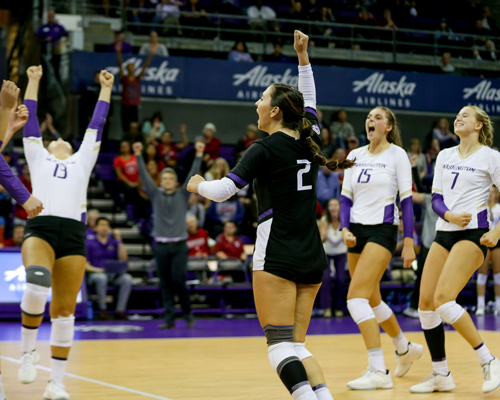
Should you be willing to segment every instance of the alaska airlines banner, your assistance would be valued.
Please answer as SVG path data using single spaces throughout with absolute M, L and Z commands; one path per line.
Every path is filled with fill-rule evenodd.
M 418 111 L 457 112 L 465 105 L 477 105 L 491 114 L 500 114 L 500 80 L 463 77 L 435 74 L 320 66 L 313 66 L 316 83 L 318 104 L 342 107 L 373 107 L 379 105 L 393 108 Z M 143 96 L 160 97 L 176 97 L 221 100 L 257 101 L 268 86 L 273 83 L 283 83 L 298 86 L 297 65 L 284 63 L 241 63 L 222 60 L 182 57 L 154 57 L 141 82 Z M 72 66 L 72 91 L 80 92 L 93 83 L 93 76 L 95 71 L 105 68 L 117 75 L 118 71 L 116 55 L 111 53 L 74 52 Z M 136 55 L 124 56 L 124 70 L 128 63 L 133 63 L 139 71 L 146 57 Z M 114 94 L 118 94 L 121 90 L 120 80 L 115 80 Z

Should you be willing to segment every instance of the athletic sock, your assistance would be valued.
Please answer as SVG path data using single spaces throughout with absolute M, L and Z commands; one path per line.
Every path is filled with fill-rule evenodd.
M 474 349 L 480 361 L 480 364 L 483 365 L 493 360 L 494 358 L 487 347 L 484 342 Z
M 304 382 L 300 383 L 293 387 L 290 391 L 292 396 L 294 400 L 318 400 L 308 381 Z
M 446 376 L 449 374 L 448 364 L 447 363 L 446 357 L 444 360 L 438 361 L 432 361 L 433 372 Z
M 50 379 L 57 382 L 62 382 L 66 368 L 67 364 L 67 360 L 66 358 L 62 358 L 52 357 L 51 362 L 51 377 Z
M 333 400 L 333 398 L 326 384 L 319 384 L 312 388 L 318 400 Z
M 383 355 L 382 348 L 376 348 L 372 349 L 369 349 L 368 352 L 369 361 L 369 365 L 372 369 L 386 373 L 385 361 Z
M 478 310 L 480 308 L 484 309 L 485 307 L 485 296 L 477 296 L 477 306 Z
M 31 353 L 35 348 L 38 331 L 38 327 L 29 327 L 25 325 L 22 325 L 21 330 L 21 338 L 22 336 L 21 345 L 21 349 L 22 353 Z
M 409 342 L 403 333 L 402 329 L 399 334 L 395 337 L 391 337 L 391 339 L 395 347 L 396 351 L 398 355 L 402 355 L 406 353 L 408 351 L 409 343 Z

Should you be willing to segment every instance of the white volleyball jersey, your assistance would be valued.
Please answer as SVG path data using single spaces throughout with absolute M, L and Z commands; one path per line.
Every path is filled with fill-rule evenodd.
M 101 142 L 96 142 L 97 136 L 97 130 L 87 129 L 83 141 L 79 150 L 68 158 L 64 160 L 57 159 L 44 148 L 41 137 L 24 137 L 23 142 L 26 159 L 29 166 L 33 190 L 33 195 L 43 202 L 44 210 L 38 215 L 69 218 L 86 223 L 87 199 L 87 191 L 90 175 L 98 156 Z
M 341 231 L 333 228 L 331 223 L 328 222 L 326 216 L 322 216 L 321 220 L 327 227 L 327 235 L 326 239 L 323 243 L 325 252 L 328 256 L 332 256 L 340 254 L 347 254 L 347 247 L 343 239 Z
M 350 215 L 350 222 L 366 225 L 375 225 L 384 223 L 399 224 L 399 211 L 396 205 L 396 198 L 399 191 L 400 201 L 412 195 L 412 178 L 411 165 L 405 151 L 399 146 L 392 144 L 389 148 L 381 153 L 374 155 L 368 150 L 368 145 L 351 151 L 347 158 L 356 161 L 355 167 L 345 170 L 342 191 L 342 195 L 351 199 L 353 203 Z
M 500 152 L 483 145 L 479 150 L 464 159 L 461 155 L 457 146 L 440 151 L 436 161 L 432 191 L 443 196 L 444 203 L 451 213 L 466 212 L 472 214 L 472 221 L 464 228 L 439 218 L 436 223 L 436 231 L 457 231 L 480 228 L 485 229 L 489 227 L 487 203 L 491 186 L 500 184 Z
M 498 203 L 494 205 L 492 209 L 490 209 L 490 218 L 491 226 L 490 224 L 491 229 L 494 229 L 498 224 L 500 220 L 500 203 L 499 205 Z

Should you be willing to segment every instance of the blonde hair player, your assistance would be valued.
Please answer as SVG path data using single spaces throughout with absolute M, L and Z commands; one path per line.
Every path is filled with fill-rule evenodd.
M 500 234 L 500 224 L 489 231 L 487 204 L 491 184 L 500 185 L 500 152 L 491 149 L 493 129 L 489 116 L 480 108 L 473 106 L 468 106 L 461 109 L 454 122 L 454 129 L 460 140 L 459 145 L 441 151 L 437 157 L 432 188 L 432 208 L 439 218 L 436 224 L 436 236 L 427 256 L 422 275 L 419 304 L 419 313 L 421 324 L 432 359 L 433 372 L 421 383 L 411 387 L 410 393 L 427 393 L 437 391 L 449 391 L 455 389 L 455 383 L 447 365 L 443 321 L 453 326 L 475 350 L 481 365 L 484 379 L 482 389 L 485 393 L 493 391 L 500 386 L 500 361 L 492 355 L 484 343 L 468 313 L 455 300 L 474 273 L 483 263 L 488 247 L 496 247 Z
M 325 165 L 334 170 L 338 167 L 345 168 L 351 166 L 352 162 L 328 161 L 319 154 L 321 141 L 316 110 L 316 94 L 313 74 L 307 51 L 308 36 L 298 31 L 294 31 L 294 45 L 299 61 L 299 89 L 279 83 L 270 85 L 256 103 L 259 129 L 269 133 L 268 137 L 255 141 L 247 150 L 238 165 L 223 179 L 207 182 L 198 174 L 188 182 L 188 190 L 215 201 L 225 201 L 249 183 L 253 183 L 258 200 L 259 218 L 256 244 L 253 259 L 253 283 L 255 303 L 259 320 L 267 339 L 269 362 L 295 400 L 333 400 L 318 362 L 305 347 L 306 332 L 310 321 L 313 304 L 322 281 L 324 271 L 327 267 L 326 258 L 315 217 L 316 199 L 316 182 L 320 165 Z
M 21 364 L 18 374 L 19 381 L 26 384 L 34 381 L 37 373 L 35 364 L 41 359 L 35 347 L 38 328 L 42 321 L 49 288 L 52 287 L 52 299 L 50 304 L 51 326 L 50 344 L 52 357 L 50 379 L 43 395 L 46 400 L 64 400 L 70 398 L 63 385 L 63 377 L 74 334 L 74 313 L 77 296 L 84 275 L 86 259 L 85 241 L 86 237 L 86 205 L 88 181 L 99 152 L 103 128 L 108 111 L 114 77 L 108 71 L 102 71 L 99 76 L 101 88 L 97 104 L 79 150 L 73 154 L 71 145 L 60 138 L 50 143 L 46 150 L 43 146 L 37 116 L 37 101 L 39 84 L 42 74 L 42 66 L 31 66 L 27 72 L 29 81 L 25 96 L 25 104 L 30 112 L 24 131 L 23 143 L 27 162 L 31 172 L 33 193 L 43 201 L 45 207 L 41 215 L 27 221 L 22 249 L 23 262 L 26 269 L 26 290 L 21 301 L 22 321 Z
M 347 306 L 352 318 L 357 324 L 362 334 L 368 353 L 369 366 L 363 376 L 347 383 L 348 387 L 354 390 L 390 389 L 394 386 L 390 373 L 386 368 L 381 346 L 379 323 L 390 336 L 396 349 L 397 366 L 394 374 L 400 378 L 407 373 L 414 361 L 420 358 L 423 352 L 423 345 L 408 342 L 401 329 L 394 314 L 388 305 L 382 300 L 379 283 L 396 247 L 399 215 L 395 200 L 399 191 L 404 229 L 404 243 L 402 254 L 405 268 L 409 268 L 415 257 L 413 238 L 412 176 L 411 167 L 407 154 L 400 146 L 401 138 L 395 115 L 390 109 L 383 107 L 376 107 L 368 114 L 365 124 L 369 145 L 351 151 L 347 159 L 356 160 L 356 166 L 345 172 L 341 196 L 341 228 L 344 240 L 348 248 L 348 261 L 351 278 L 347 298 Z
M 27 122 L 29 113 L 27 107 L 23 105 L 18 106 L 17 101 L 19 93 L 19 89 L 12 81 L 4 81 L 0 93 L 0 148 L 1 150 L 15 132 L 24 126 Z M 27 212 L 29 217 L 32 218 L 39 214 L 43 208 L 42 203 L 35 197 L 31 195 L 21 181 L 16 177 L 3 157 L 0 157 L 0 183 L 18 203 L 22 205 Z M 6 400 L 5 394 L 3 388 L 0 371 L 0 400 Z

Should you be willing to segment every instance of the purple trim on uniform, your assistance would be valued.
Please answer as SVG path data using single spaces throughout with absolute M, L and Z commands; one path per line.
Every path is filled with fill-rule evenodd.
M 272 208 L 259 215 L 258 219 L 259 221 L 268 216 L 272 214 L 273 212 L 273 208 Z
M 58 357 L 52 356 L 51 358 L 55 360 L 66 361 L 67 361 L 67 358 Z
M 233 173 L 228 173 L 227 177 L 228 177 L 240 185 L 244 187 L 245 186 L 249 184 L 242 179 Z
M 435 213 L 444 220 L 445 218 L 444 216 L 447 211 L 450 211 L 447 207 L 444 202 L 444 199 L 442 195 L 437 193 L 432 193 L 432 208 Z
M 394 223 L 394 204 L 389 204 L 391 205 L 387 205 L 384 209 L 384 216 L 383 223 Z
M 41 137 L 37 115 L 37 101 L 33 100 L 25 100 L 24 103 L 29 111 L 29 115 L 28 120 L 25 125 L 23 131 L 23 137 Z
M 340 231 L 344 228 L 350 229 L 350 212 L 353 204 L 352 200 L 345 196 L 341 195 L 340 202 L 340 222 L 341 220 Z
M 431 359 L 431 362 L 440 362 L 446 360 L 446 357 L 439 359 Z
M 319 384 L 317 385 L 312 388 L 314 392 L 315 391 L 318 390 L 322 388 L 326 388 L 328 386 L 325 384 Z
M 302 381 L 304 382 L 300 382 L 293 386 L 291 390 L 290 388 L 290 394 L 292 394 L 297 390 L 304 386 L 309 385 L 310 385 L 309 381 Z M 295 360 L 290 360 L 293 361 Z
M 17 203 L 21 205 L 25 203 L 31 195 L 22 182 L 16 177 L 11 169 L 2 155 L 0 158 L 0 183 L 11 196 L 15 199 Z
M 314 114 L 317 119 L 318 117 L 317 112 L 314 108 L 308 107 L 306 107 L 305 110 L 305 112 L 308 112 L 313 114 L 313 116 Z
M 476 347 L 472 348 L 475 350 L 477 350 L 483 346 L 484 346 L 484 342 L 481 343 L 481 344 Z
M 85 224 L 86 222 L 86 212 L 83 212 L 81 215 L 81 222 Z
M 404 231 L 404 238 L 413 238 L 414 224 L 413 210 L 412 197 L 410 196 L 401 201 L 402 216 Z
M 488 219 L 487 209 L 485 209 L 477 214 L 478 225 L 478 229 L 485 229 L 489 228 L 489 224 Z
M 101 141 L 104 124 L 105 124 L 110 105 L 107 101 L 99 100 L 96 105 L 92 118 L 88 126 L 89 129 L 96 129 L 98 132 L 97 136 L 96 141 L 97 142 Z
M 27 326 L 23 324 L 22 323 L 22 327 L 26 329 L 35 330 L 33 329 L 37 329 L 40 327 L 33 327 Z

